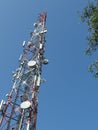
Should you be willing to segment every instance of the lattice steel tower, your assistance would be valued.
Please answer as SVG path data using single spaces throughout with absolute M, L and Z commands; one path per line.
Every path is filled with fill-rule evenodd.
M 13 85 L 9 94 L 5 95 L 7 96 L 7 101 L 2 100 L 0 106 L 0 130 L 36 130 L 36 124 L 38 108 L 38 99 L 40 83 L 44 81 L 43 80 L 41 77 L 42 69 L 42 65 L 44 64 L 48 64 L 48 60 L 46 59 L 44 55 L 45 49 L 45 41 L 46 43 L 45 36 L 46 31 L 47 33 L 46 26 L 46 13 L 44 12 L 42 12 L 38 17 L 37 21 L 34 24 L 34 31 L 30 33 L 31 37 L 30 41 L 26 42 L 25 40 L 23 43 L 23 54 L 20 56 L 19 61 L 19 66 L 16 70 L 16 72 L 13 72 Z

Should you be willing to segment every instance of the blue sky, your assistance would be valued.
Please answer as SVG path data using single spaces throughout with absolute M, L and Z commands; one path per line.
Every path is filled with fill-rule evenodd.
M 88 35 L 87 29 L 86 25 L 81 23 L 77 11 L 81 11 L 86 4 L 86 0 L 52 0 L 47 1 L 45 0 L 0 0 L 0 100 L 5 99 L 5 95 L 9 92 L 12 85 L 12 80 L 11 82 L 12 77 L 11 73 L 18 67 L 18 60 L 19 56 L 22 52 L 22 43 L 25 39 L 27 42 L 30 38 L 29 34 L 33 29 L 33 24 L 36 20 L 39 13 L 46 10 L 48 15 L 47 20 L 47 26 L 48 32 L 46 36 L 46 55 L 49 60 L 49 65 L 43 67 L 43 72 L 42 76 L 48 81 L 41 85 L 40 89 L 39 102 L 39 108 L 37 126 L 37 130 L 98 130 L 98 89 L 97 82 L 98 84 L 98 79 L 94 79 L 92 75 L 88 73 L 87 68 L 90 63 L 95 60 L 97 53 L 96 53 L 91 57 L 85 56 L 84 51 L 87 46 L 86 36 Z

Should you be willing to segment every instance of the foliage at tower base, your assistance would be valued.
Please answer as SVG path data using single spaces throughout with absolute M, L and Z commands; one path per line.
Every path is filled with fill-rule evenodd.
M 89 1 L 86 7 L 82 10 L 81 17 L 81 21 L 86 23 L 88 27 L 89 36 L 87 36 L 88 46 L 85 52 L 87 55 L 91 55 L 97 50 L 98 46 L 98 1 L 89 2 L 91 1 Z M 89 71 L 93 73 L 95 77 L 98 77 L 98 59 L 96 59 L 96 61 L 89 66 Z

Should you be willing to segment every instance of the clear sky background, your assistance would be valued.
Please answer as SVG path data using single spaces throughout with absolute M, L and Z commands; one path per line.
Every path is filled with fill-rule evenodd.
M 39 106 L 37 126 L 37 130 L 98 130 L 98 79 L 93 78 L 93 76 L 88 72 L 87 68 L 90 63 L 95 60 L 96 55 L 97 57 L 97 52 L 91 57 L 85 55 L 84 51 L 87 46 L 86 36 L 88 35 L 87 29 L 86 25 L 81 23 L 77 11 L 81 11 L 83 7 L 87 4 L 85 0 L 0 0 L 0 100 L 5 99 L 5 95 L 9 92 L 12 85 L 12 71 L 16 70 L 18 66 L 18 59 L 22 51 L 22 43 L 25 39 L 27 42 L 30 38 L 29 32 L 33 31 L 33 24 L 36 20 L 39 13 L 46 10 L 48 15 L 47 20 L 47 26 L 48 32 L 46 36 L 46 56 L 49 60 L 49 64 L 47 66 L 43 66 L 43 72 L 42 77 L 48 81 L 41 85 L 40 89 L 39 102 Z

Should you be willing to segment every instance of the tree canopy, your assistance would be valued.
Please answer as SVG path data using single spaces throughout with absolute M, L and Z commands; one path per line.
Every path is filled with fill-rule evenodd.
M 88 2 L 87 6 L 83 8 L 81 15 L 81 19 L 83 23 L 84 21 L 87 25 L 88 27 L 89 36 L 87 36 L 88 45 L 86 51 L 84 52 L 88 55 L 92 55 L 94 51 L 95 52 L 97 50 L 98 46 L 98 2 L 96 1 L 92 2 Z M 94 73 L 94 76 L 97 77 L 98 77 L 98 59 L 95 59 L 97 60 L 88 67 L 90 68 L 88 68 L 90 72 Z

